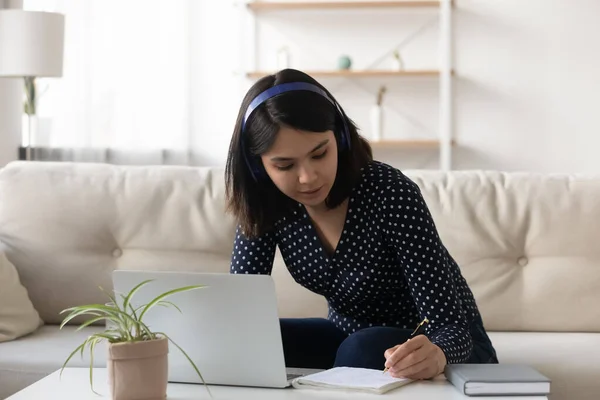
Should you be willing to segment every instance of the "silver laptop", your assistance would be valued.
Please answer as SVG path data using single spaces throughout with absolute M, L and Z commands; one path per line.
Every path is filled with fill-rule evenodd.
M 116 270 L 113 274 L 114 289 L 117 297 L 128 292 L 139 283 L 149 279 L 153 280 L 136 293 L 131 304 L 135 307 L 146 304 L 160 294 L 176 288 L 192 285 L 206 285 L 206 287 L 188 292 L 177 293 L 165 299 L 177 305 L 182 313 L 173 307 L 156 306 L 144 316 L 144 321 L 153 332 L 164 332 L 184 350 L 196 364 L 206 382 L 210 384 L 225 385 L 281 388 L 289 386 L 293 378 L 319 371 L 310 369 L 286 369 L 285 364 L 274 282 L 270 275 L 247 275 L 207 273 L 140 271 Z M 169 382 L 202 383 L 189 362 L 177 347 L 170 343 L 169 352 Z

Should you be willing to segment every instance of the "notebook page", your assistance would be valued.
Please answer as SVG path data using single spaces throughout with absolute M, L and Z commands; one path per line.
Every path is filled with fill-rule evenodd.
M 409 379 L 391 377 L 388 373 L 383 374 L 381 370 L 366 369 L 360 368 L 338 367 L 314 374 L 309 375 L 299 379 L 303 383 L 311 383 L 347 388 L 369 388 L 378 389 L 390 384 L 397 384 L 402 382 L 409 383 Z

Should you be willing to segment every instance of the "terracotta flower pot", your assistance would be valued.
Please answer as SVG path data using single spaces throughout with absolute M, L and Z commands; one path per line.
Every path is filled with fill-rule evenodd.
M 165 400 L 168 380 L 168 340 L 164 338 L 155 340 L 138 342 L 109 344 L 107 366 L 110 392 L 113 400 Z

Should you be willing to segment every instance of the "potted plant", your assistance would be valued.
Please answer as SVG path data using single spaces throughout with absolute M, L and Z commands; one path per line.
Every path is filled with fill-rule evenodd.
M 89 378 L 92 391 L 96 393 L 93 387 L 93 371 L 94 349 L 101 341 L 108 341 L 108 352 L 107 367 L 110 393 L 114 400 L 165 399 L 168 380 L 168 342 L 173 343 L 186 357 L 210 393 L 208 387 L 196 365 L 182 348 L 178 345 L 164 332 L 152 332 L 142 319 L 155 306 L 173 307 L 182 312 L 175 304 L 164 299 L 174 294 L 204 287 L 204 285 L 186 286 L 162 293 L 146 304 L 133 308 L 132 301 L 135 293 L 152 280 L 146 280 L 137 285 L 127 295 L 121 295 L 121 303 L 112 295 L 100 288 L 111 300 L 106 304 L 92 304 L 73 307 L 63 310 L 61 314 L 69 312 L 60 326 L 60 330 L 70 321 L 77 317 L 88 315 L 92 317 L 81 324 L 79 330 L 98 322 L 105 321 L 107 326 L 105 330 L 91 335 L 71 353 L 62 366 L 61 376 L 65 366 L 78 351 L 82 356 L 87 345 L 90 351 L 90 371 Z

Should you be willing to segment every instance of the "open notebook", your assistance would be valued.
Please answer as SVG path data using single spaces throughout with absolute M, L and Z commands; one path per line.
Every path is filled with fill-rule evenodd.
M 308 388 L 313 389 L 331 389 L 353 391 L 366 392 L 382 394 L 412 382 L 410 379 L 394 378 L 387 374 L 383 374 L 381 370 L 345 367 L 336 367 L 331 369 L 297 378 L 292 381 L 293 387 L 300 389 Z

